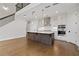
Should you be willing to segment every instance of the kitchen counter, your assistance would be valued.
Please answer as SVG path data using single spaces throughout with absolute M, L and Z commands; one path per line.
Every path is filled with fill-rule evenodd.
M 50 32 L 27 32 L 27 39 L 28 39 L 32 40 L 37 41 L 44 44 L 51 45 L 54 43 L 54 33 Z

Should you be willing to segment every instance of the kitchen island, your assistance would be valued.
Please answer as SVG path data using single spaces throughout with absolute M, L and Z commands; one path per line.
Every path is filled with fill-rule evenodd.
M 27 32 L 27 37 L 26 35 L 27 39 L 40 42 L 41 43 L 48 45 L 53 45 L 54 41 L 54 33 L 50 32 Z

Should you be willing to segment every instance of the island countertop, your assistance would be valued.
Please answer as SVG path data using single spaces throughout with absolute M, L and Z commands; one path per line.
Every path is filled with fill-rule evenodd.
M 36 33 L 47 34 L 51 34 L 55 32 L 52 31 L 29 31 L 29 33 Z

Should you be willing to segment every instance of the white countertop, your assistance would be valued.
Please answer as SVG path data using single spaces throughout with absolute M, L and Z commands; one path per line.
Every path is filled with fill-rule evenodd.
M 31 32 L 36 33 L 40 33 L 51 34 L 55 32 L 52 31 L 28 31 Z

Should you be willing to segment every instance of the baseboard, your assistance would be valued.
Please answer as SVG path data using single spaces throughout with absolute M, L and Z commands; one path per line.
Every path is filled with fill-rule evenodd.
M 9 40 L 17 38 L 26 37 L 26 35 L 20 35 L 22 36 L 12 37 L 1 39 L 0 40 L 1 41 Z

